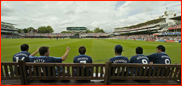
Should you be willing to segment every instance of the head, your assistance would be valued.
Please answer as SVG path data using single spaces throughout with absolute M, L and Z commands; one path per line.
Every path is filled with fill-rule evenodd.
M 116 45 L 114 49 L 115 49 L 115 55 L 121 55 L 122 51 L 123 51 L 123 47 L 120 45 Z
M 143 54 L 143 48 L 141 47 L 137 47 L 136 50 L 136 54 Z
M 27 51 L 28 53 L 29 48 L 28 44 L 22 44 L 20 48 L 21 48 L 21 51 Z
M 162 45 L 158 45 L 156 48 L 157 53 L 165 52 L 165 47 Z
M 87 49 L 83 46 L 80 46 L 79 49 L 79 53 L 83 55 L 84 53 L 85 55 L 86 50 Z
M 49 56 L 50 53 L 49 48 L 50 47 L 43 46 L 39 48 L 39 52 L 40 56 Z

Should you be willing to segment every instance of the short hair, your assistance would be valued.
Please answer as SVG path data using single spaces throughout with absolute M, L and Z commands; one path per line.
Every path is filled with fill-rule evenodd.
M 141 47 L 137 47 L 136 49 L 136 53 L 139 54 L 143 54 L 143 48 Z
M 22 44 L 20 48 L 21 48 L 21 51 L 27 51 L 29 48 L 28 44 Z
M 49 47 L 45 46 L 43 46 L 39 48 L 39 54 L 42 55 L 43 55 L 48 52 Z
M 85 54 L 86 50 L 87 49 L 83 46 L 80 46 L 79 49 L 79 53 L 81 54 Z
M 157 48 L 163 52 L 165 52 L 165 47 L 163 45 L 159 45 L 155 48 Z

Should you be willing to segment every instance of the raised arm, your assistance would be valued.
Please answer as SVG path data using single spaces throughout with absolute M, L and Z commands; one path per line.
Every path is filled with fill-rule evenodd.
M 30 57 L 31 56 L 35 56 L 35 54 L 39 52 L 39 47 L 35 52 L 31 53 Z
M 64 61 L 67 57 L 70 50 L 69 46 L 68 48 L 67 46 L 65 54 L 62 56 L 62 61 Z

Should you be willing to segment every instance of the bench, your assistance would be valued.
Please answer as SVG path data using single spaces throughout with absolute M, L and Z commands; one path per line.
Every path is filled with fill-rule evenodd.
M 61 85 L 76 84 L 80 84 L 84 85 L 89 84 L 95 84 L 100 85 L 105 83 L 103 82 L 105 78 L 102 70 L 105 66 L 105 64 L 93 64 L 73 63 L 27 63 L 23 61 L 22 62 L 22 67 L 24 79 L 25 84 L 32 84 L 30 85 L 39 84 L 56 84 Z M 77 74 L 75 77 L 75 73 L 74 69 L 76 66 Z M 86 67 L 86 74 L 84 74 L 84 67 Z M 56 75 L 55 68 L 57 68 L 58 75 Z M 100 81 L 88 81 L 91 80 L 102 80 L 102 82 Z M 63 71 L 61 75 L 60 71 L 60 69 L 61 67 Z M 91 74 L 89 77 L 89 69 L 91 69 Z M 53 80 L 53 81 L 46 83 L 47 81 L 45 80 Z M 88 80 L 83 82 L 77 80 Z M 28 71 L 27 72 L 26 67 L 28 67 Z M 66 73 L 65 74 L 65 69 L 68 72 Z M 95 76 L 93 75 L 94 73 L 95 71 Z M 99 73 L 100 71 L 100 76 L 98 75 Z M 81 72 L 81 75 L 78 74 Z M 40 81 L 40 80 L 44 80 L 45 81 Z M 48 71 L 45 70 L 47 69 Z M 33 68 L 33 72 L 32 70 Z
M 23 75 L 22 71 L 20 71 L 22 67 L 21 68 L 21 64 L 20 66 L 21 62 L 2 62 L 1 65 L 1 84 L 6 85 L 10 85 L 11 84 L 16 85 L 25 84 L 21 81 L 23 81 Z
M 118 85 L 116 84 L 123 85 L 133 84 L 138 85 L 145 84 L 153 84 L 164 85 L 168 84 L 173 85 L 180 85 L 181 81 L 181 64 L 179 65 L 175 65 L 157 64 L 134 64 L 130 63 L 126 64 L 116 64 L 109 62 L 108 61 L 108 66 L 106 70 L 108 70 L 109 75 L 107 79 L 108 79 L 107 85 L 108 84 Z M 180 80 L 180 82 L 175 82 L 178 80 Z M 117 71 L 116 75 L 115 72 L 115 71 Z M 126 71 L 126 74 L 123 73 Z M 130 69 L 130 73 L 129 75 L 129 71 Z M 140 81 L 136 81 L 136 80 L 140 80 Z M 143 80 L 145 80 L 146 81 L 141 81 Z M 110 69 L 113 68 L 113 70 Z M 111 73 L 113 74 L 110 74 Z
M 113 84 L 115 85 L 120 84 L 118 85 L 126 84 L 124 85 L 131 84 L 164 84 L 162 85 L 169 84 L 176 84 L 180 85 L 181 81 L 181 65 L 175 65 L 155 64 L 133 64 L 129 63 L 125 64 L 117 64 L 109 62 L 107 62 L 104 64 L 98 64 L 92 63 L 94 64 L 88 63 L 89 64 L 75 63 L 31 63 L 19 60 L 19 62 L 18 63 L 14 62 L 7 62 L 9 63 L 2 62 L 1 65 L 1 70 L 2 84 L 6 84 L 8 83 L 7 82 L 3 80 L 10 80 L 9 83 L 7 84 L 12 84 L 39 85 L 74 85 L 104 85 L 102 84 L 108 85 Z M 14 79 L 19 79 L 19 83 L 14 83 L 10 82 L 10 81 Z M 140 82 L 135 80 L 151 80 L 146 82 Z M 18 72 L 17 70 L 18 70 L 17 66 L 19 66 L 19 69 L 20 75 L 16 76 Z M 55 68 L 59 69 L 58 70 L 58 72 L 56 76 Z M 77 71 L 77 75 L 75 75 L 74 69 L 78 70 Z M 13 74 L 13 65 L 15 69 L 15 74 Z M 89 77 L 89 68 L 91 70 L 91 74 Z M 61 67 L 63 71 L 61 74 L 60 71 Z M 176 82 L 176 80 L 180 80 L 180 82 Z M 133 75 L 134 71 L 135 68 L 135 75 Z M 84 74 L 84 71 L 86 71 L 86 74 Z M 81 72 L 81 75 L 78 74 Z M 7 66 L 9 66 L 9 70 L 8 68 Z M 137 71 L 140 70 L 140 72 Z M 125 70 L 126 74 L 124 72 Z M 10 70 L 10 75 L 9 73 Z

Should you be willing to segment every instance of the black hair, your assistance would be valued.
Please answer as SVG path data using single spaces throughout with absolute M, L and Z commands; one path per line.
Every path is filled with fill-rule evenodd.
M 157 48 L 163 52 L 165 52 L 165 47 L 162 45 L 158 45 Z
M 45 46 L 43 46 L 39 48 L 39 54 L 43 56 L 44 54 L 48 52 L 49 47 Z
M 136 49 L 136 53 L 139 54 L 143 54 L 143 48 L 141 47 L 137 47 Z
M 29 48 L 28 44 L 22 44 L 20 48 L 21 48 L 21 51 L 27 51 Z
M 115 50 L 117 54 L 121 54 L 122 52 L 122 50 Z
M 79 49 L 79 53 L 81 54 L 85 54 L 86 50 L 87 49 L 83 46 L 80 46 Z

